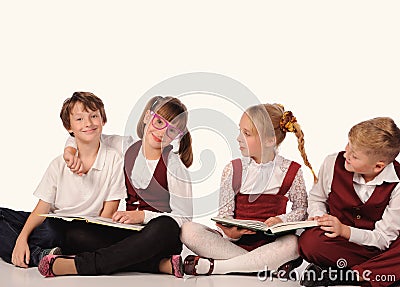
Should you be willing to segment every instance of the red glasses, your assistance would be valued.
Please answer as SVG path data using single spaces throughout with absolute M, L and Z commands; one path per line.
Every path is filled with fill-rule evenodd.
M 151 115 L 153 116 L 151 122 L 153 127 L 158 130 L 162 130 L 162 129 L 166 128 L 166 134 L 169 138 L 173 140 L 179 138 L 184 134 L 181 130 L 176 127 L 172 125 L 165 119 L 164 118 L 153 111 L 150 111 Z

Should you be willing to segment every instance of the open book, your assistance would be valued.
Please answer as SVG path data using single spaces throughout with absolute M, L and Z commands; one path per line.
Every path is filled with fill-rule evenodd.
M 235 226 L 255 231 L 261 231 L 268 235 L 279 235 L 279 233 L 287 233 L 294 230 L 318 226 L 317 221 L 300 221 L 280 223 L 274 225 L 269 228 L 264 222 L 253 220 L 243 220 L 227 218 L 217 217 L 213 217 L 212 220 L 225 226 Z
M 87 222 L 92 223 L 104 225 L 106 226 L 120 228 L 138 231 L 140 231 L 143 227 L 144 229 L 144 225 L 127 224 L 114 222 L 109 218 L 102 217 L 80 216 L 65 215 L 59 214 L 39 214 L 37 215 L 49 218 L 59 218 L 68 221 L 79 220 L 83 220 Z

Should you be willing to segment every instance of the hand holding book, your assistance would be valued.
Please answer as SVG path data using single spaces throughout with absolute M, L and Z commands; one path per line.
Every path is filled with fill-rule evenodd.
M 222 230 L 228 238 L 234 239 L 238 239 L 242 237 L 242 235 L 247 234 L 254 234 L 257 232 L 255 231 L 244 228 L 231 225 L 228 225 L 220 223 L 216 223 L 217 226 L 222 229 Z
M 268 227 L 269 225 L 269 227 L 283 222 L 279 217 L 270 217 L 264 222 Z
M 145 215 L 143 211 L 135 210 L 131 210 L 133 211 L 117 211 L 113 214 L 112 219 L 115 222 L 117 222 L 125 224 L 143 224 Z
M 131 224 L 127 224 L 116 222 L 109 218 L 102 217 L 80 216 L 65 215 L 59 214 L 39 214 L 37 215 L 49 218 L 57 218 L 62 219 L 66 221 L 81 220 L 85 221 L 89 223 L 93 223 L 107 226 L 139 231 L 143 228 L 144 228 L 144 225 Z
M 252 220 L 243 220 L 217 217 L 213 217 L 212 220 L 223 225 L 228 226 L 235 226 L 255 231 L 261 231 L 268 235 L 278 235 L 282 233 L 285 233 L 299 229 L 307 228 L 311 227 L 318 226 L 317 221 L 302 221 L 279 223 L 274 225 L 269 228 L 264 222 Z

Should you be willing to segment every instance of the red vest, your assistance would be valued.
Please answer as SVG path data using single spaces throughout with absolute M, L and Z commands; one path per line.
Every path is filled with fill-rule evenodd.
M 248 194 L 241 194 L 240 191 L 242 176 L 242 164 L 240 159 L 236 159 L 232 161 L 233 169 L 233 175 L 232 186 L 235 193 L 235 203 L 234 218 L 241 219 L 247 219 L 265 221 L 267 218 L 286 213 L 286 207 L 288 199 L 285 195 L 289 190 L 300 166 L 301 165 L 295 162 L 291 162 L 290 166 L 279 190 L 276 195 L 268 194 L 262 194 L 257 197 L 255 201 L 251 201 Z
M 389 183 L 385 182 L 381 185 L 377 186 L 368 200 L 364 204 L 359 198 L 354 189 L 353 180 L 354 173 L 346 170 L 344 166 L 345 163 L 344 152 L 340 152 L 335 160 L 334 173 L 331 189 L 327 202 L 329 207 L 329 213 L 334 216 L 335 216 L 344 224 L 354 227 L 364 229 L 373 230 L 375 226 L 375 222 L 381 219 L 385 209 L 389 203 L 392 191 L 398 183 Z M 394 165 L 397 175 L 400 176 L 400 166 L 398 162 L 394 160 Z
M 250 198 L 250 195 L 246 194 L 242 194 L 239 192 L 242 184 L 242 163 L 240 159 L 236 159 L 232 161 L 233 169 L 233 173 L 232 186 L 235 193 L 235 203 L 234 218 L 239 219 L 245 219 L 256 220 L 264 222 L 267 218 L 286 213 L 286 208 L 288 199 L 285 195 L 289 190 L 300 167 L 300 164 L 292 161 L 279 190 L 276 195 L 270 194 L 260 194 L 253 202 Z M 244 235 L 235 243 L 245 249 L 250 251 L 275 240 L 275 237 L 266 237 L 263 233 L 258 233 L 254 235 Z
M 129 147 L 125 154 L 125 167 L 124 165 L 125 183 L 127 188 L 128 196 L 126 200 L 126 210 L 148 210 L 158 212 L 172 212 L 169 203 L 170 198 L 167 179 L 167 164 L 168 156 L 172 148 L 170 145 L 163 149 L 162 155 L 156 167 L 152 178 L 147 189 L 138 189 L 133 186 L 130 177 L 132 173 L 133 167 L 142 143 L 141 139 Z

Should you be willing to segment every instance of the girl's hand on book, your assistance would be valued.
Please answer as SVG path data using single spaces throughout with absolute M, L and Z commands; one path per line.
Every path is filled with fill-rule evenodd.
M 317 219 L 321 218 L 321 216 L 313 216 L 315 217 L 310 217 L 306 220 L 310 221 L 319 220 Z
M 218 223 L 216 224 L 225 234 L 225 235 L 232 239 L 239 239 L 242 235 L 247 234 L 255 234 L 256 232 L 254 231 L 242 228 L 239 228 L 235 226 L 229 227 Z
M 269 227 L 276 224 L 284 222 L 278 217 L 271 217 L 267 219 L 264 223 Z
M 144 221 L 144 211 L 135 210 L 133 211 L 118 211 L 113 214 L 112 219 L 113 221 L 126 224 L 142 224 Z

